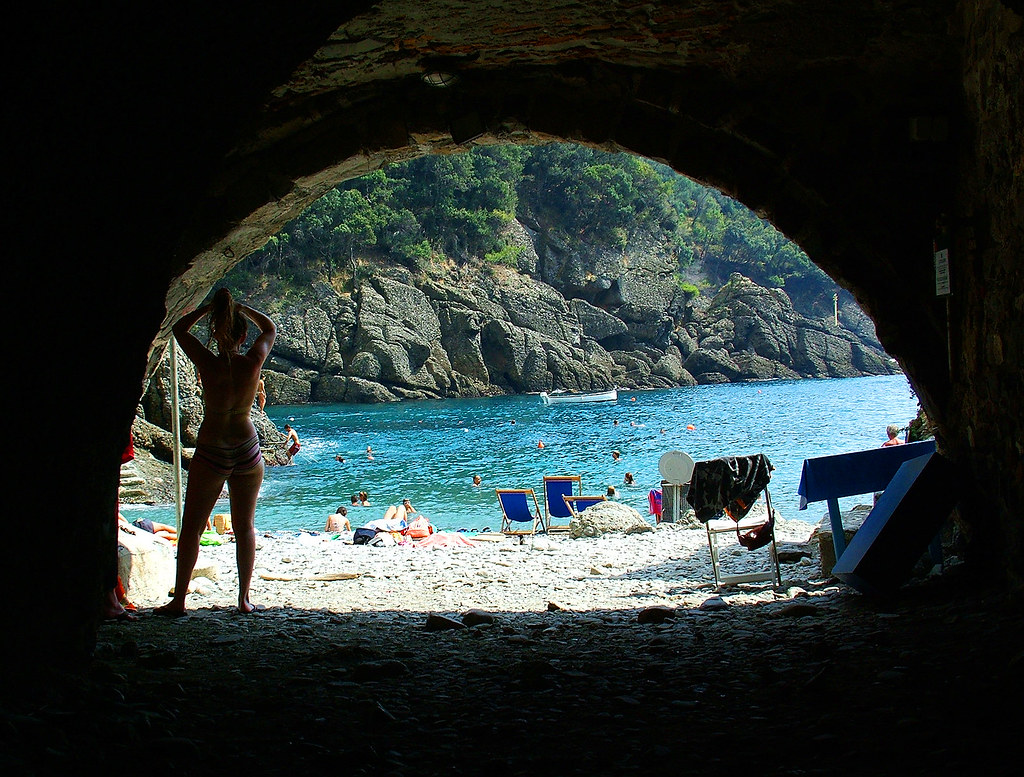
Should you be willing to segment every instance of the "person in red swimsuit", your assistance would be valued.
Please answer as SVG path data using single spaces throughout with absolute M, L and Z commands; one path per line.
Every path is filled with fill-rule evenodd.
M 194 363 L 202 380 L 205 415 L 198 434 L 195 452 L 191 462 L 178 542 L 175 586 L 172 601 L 153 611 L 159 615 L 175 617 L 185 614 L 185 598 L 198 555 L 201 536 L 225 484 L 228 488 L 239 579 L 238 610 L 244 614 L 260 609 L 248 600 L 255 559 L 255 507 L 265 471 L 258 437 L 250 415 L 257 392 L 261 369 L 276 338 L 276 326 L 270 318 L 249 306 L 236 302 L 226 288 L 217 289 L 211 302 L 182 317 L 173 327 L 174 336 L 185 353 Z M 208 314 L 210 339 L 217 344 L 216 351 L 211 350 L 190 332 L 193 326 Z M 243 354 L 240 350 L 247 338 L 249 320 L 259 328 L 260 334 Z

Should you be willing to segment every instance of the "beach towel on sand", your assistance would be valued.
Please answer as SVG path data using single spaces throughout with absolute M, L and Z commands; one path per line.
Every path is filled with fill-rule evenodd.
M 419 548 L 445 548 L 461 546 L 466 547 L 475 547 L 479 543 L 467 539 L 462 535 L 458 533 L 451 533 L 442 532 L 432 534 L 425 538 L 413 542 L 414 547 Z

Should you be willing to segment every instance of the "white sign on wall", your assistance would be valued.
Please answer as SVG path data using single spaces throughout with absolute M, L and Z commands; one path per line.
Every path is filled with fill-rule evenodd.
M 949 253 L 948 249 L 942 249 L 934 252 L 936 292 L 936 297 L 951 296 L 949 269 Z

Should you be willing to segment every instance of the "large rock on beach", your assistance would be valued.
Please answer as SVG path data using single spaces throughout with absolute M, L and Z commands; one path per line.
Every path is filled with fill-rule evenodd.
M 610 532 L 619 532 L 630 534 L 653 531 L 653 527 L 633 507 L 612 501 L 607 501 L 588 508 L 569 521 L 569 533 L 572 538 L 597 537 Z
M 830 513 L 825 512 L 813 534 L 818 543 L 821 571 L 823 575 L 831 575 L 832 569 L 836 563 L 836 559 Z M 849 544 L 862 526 L 865 520 L 872 509 L 873 505 L 857 505 L 841 513 L 845 544 Z
M 118 530 L 118 574 L 130 601 L 137 606 L 149 606 L 165 603 L 174 584 L 175 572 L 175 562 L 173 546 L 169 541 L 140 529 L 135 529 L 133 534 Z

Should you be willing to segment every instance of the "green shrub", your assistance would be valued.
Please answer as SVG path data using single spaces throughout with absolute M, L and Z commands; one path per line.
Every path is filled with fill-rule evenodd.
M 488 263 L 508 266 L 514 268 L 518 266 L 518 261 L 525 250 L 523 246 L 513 245 L 507 245 L 496 251 L 485 254 L 485 259 Z
M 679 288 L 689 297 L 695 297 L 700 295 L 700 289 L 695 284 L 688 282 L 679 282 Z

